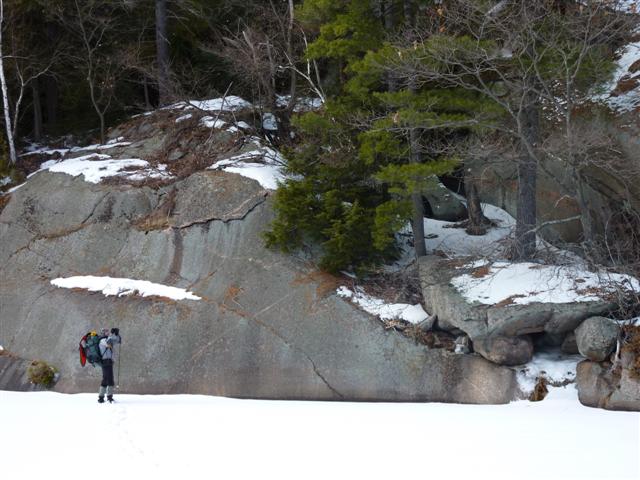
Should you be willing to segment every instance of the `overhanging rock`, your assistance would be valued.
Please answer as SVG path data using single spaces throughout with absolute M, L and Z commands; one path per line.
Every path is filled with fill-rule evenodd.
M 438 324 L 461 330 L 470 336 L 472 340 L 494 336 L 521 336 L 534 333 L 565 334 L 571 332 L 586 318 L 604 314 L 612 309 L 613 305 L 604 301 L 569 303 L 533 303 L 522 305 L 488 305 L 469 301 L 454 287 L 450 283 L 452 278 L 461 274 L 459 262 L 448 260 L 437 256 L 431 255 L 419 258 L 419 271 L 422 289 L 427 311 L 438 316 Z

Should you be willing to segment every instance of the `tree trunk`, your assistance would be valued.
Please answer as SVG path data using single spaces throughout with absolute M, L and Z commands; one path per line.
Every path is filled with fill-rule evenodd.
M 411 198 L 413 207 L 413 214 L 412 227 L 414 238 L 415 253 L 417 258 L 426 255 L 425 235 L 424 226 L 424 206 L 422 198 L 422 192 L 419 190 L 411 194 Z M 409 135 L 411 163 L 421 163 L 421 159 L 419 141 L 419 131 L 415 128 L 411 128 Z M 409 88 L 412 92 L 416 91 L 415 83 L 411 81 Z
M 467 234 L 472 235 L 484 235 L 486 232 L 486 227 L 490 222 L 483 214 L 479 196 L 475 181 L 470 175 L 465 180 L 465 190 L 467 202 L 468 220 L 468 225 L 466 229 Z
M 42 110 L 40 98 L 40 89 L 39 78 L 35 77 L 32 81 L 33 111 L 33 137 L 34 141 L 39 142 L 42 138 Z
M 288 0 L 289 14 L 289 19 L 287 35 L 287 54 L 291 62 L 294 62 L 293 53 L 293 39 L 294 17 L 295 10 L 293 0 Z M 292 67 L 290 74 L 290 99 L 288 107 L 289 112 L 292 112 L 296 103 L 297 77 L 296 72 Z
M 536 236 L 535 230 L 536 224 L 536 162 L 532 160 L 528 154 L 524 154 L 519 158 L 518 165 L 518 199 L 516 220 L 515 245 L 514 260 L 529 260 L 534 256 Z
M 104 145 L 106 142 L 105 121 L 104 115 L 102 112 L 98 111 L 98 115 L 100 120 L 100 144 Z
M 484 235 L 486 232 L 486 227 L 491 224 L 490 220 L 484 216 L 477 187 L 477 177 L 472 169 L 465 164 L 464 169 L 464 187 L 467 204 L 468 221 L 468 225 L 466 229 L 467 234 L 472 235 Z
M 415 26 L 415 21 L 414 4 L 413 0 L 405 0 L 404 2 L 403 11 L 405 22 L 408 26 Z
M 58 88 L 56 80 L 52 75 L 46 75 L 44 78 L 45 110 L 46 114 L 46 125 L 49 132 L 51 131 L 57 122 L 58 104 Z
M 277 88 L 276 84 L 277 66 L 272 53 L 272 45 L 269 39 L 265 37 L 265 42 L 266 46 L 267 56 L 269 63 L 269 80 L 265 84 L 265 88 L 267 97 L 267 101 L 271 111 L 274 112 L 277 110 L 277 98 L 276 94 Z
M 518 175 L 518 182 L 515 242 L 513 256 L 514 260 L 529 260 L 534 256 L 536 248 L 536 194 L 537 172 L 537 160 L 532 150 L 537 148 L 539 139 L 539 113 L 535 101 L 529 94 L 526 104 L 520 113 L 521 144 L 517 167 Z
M 146 76 L 144 76 L 143 79 L 143 87 L 145 106 L 145 110 L 147 111 L 151 111 L 152 109 L 150 99 L 148 82 Z
M 424 208 L 421 192 L 416 192 L 411 195 L 413 209 L 412 230 L 414 238 L 415 253 L 417 258 L 427 255 L 425 242 L 424 219 Z
M 382 10 L 384 26 L 385 30 L 389 33 L 393 31 L 395 27 L 395 20 L 394 16 L 395 10 L 394 0 L 387 0 L 383 2 Z
M 580 220 L 583 232 L 582 244 L 585 252 L 589 258 L 594 258 L 599 262 L 604 262 L 605 260 L 599 257 L 602 250 L 602 245 L 599 239 L 602 240 L 599 234 L 597 225 L 598 217 L 602 225 L 606 224 L 605 216 L 599 211 L 595 211 L 594 207 L 588 199 L 585 189 L 587 181 L 578 169 L 573 168 L 573 177 L 576 183 L 576 200 L 580 209 Z
M 2 92 L 3 106 L 7 139 L 7 142 L 9 147 L 10 163 L 15 165 L 17 162 L 17 156 L 16 152 L 11 119 L 7 85 L 4 69 L 4 60 L 2 54 L 3 37 L 2 36 L 2 29 L 4 21 L 4 4 L 3 0 L 0 0 L 0 83 Z
M 417 258 L 426 255 L 425 235 L 424 226 L 424 205 L 421 191 L 419 190 L 411 194 L 413 216 L 412 223 L 412 229 L 414 237 L 414 243 L 415 253 Z M 411 128 L 409 133 L 410 159 L 410 163 L 421 163 L 420 144 L 419 146 L 420 135 L 417 128 Z M 393 28 L 394 4 L 393 0 L 387 0 L 387 6 L 385 14 L 385 25 L 388 29 Z M 413 14 L 405 15 L 405 25 L 408 29 L 413 26 L 415 21 Z M 411 92 L 415 94 L 418 90 L 414 78 L 410 78 L 408 87 Z M 413 2 L 410 0 L 405 0 L 404 9 L 404 13 L 411 12 Z M 389 89 L 392 91 L 396 88 L 393 79 L 389 78 Z
M 105 119 L 104 115 L 107 109 L 108 108 L 101 109 L 101 108 L 96 97 L 95 86 L 96 81 L 93 77 L 93 73 L 90 68 L 87 75 L 87 80 L 89 88 L 91 101 L 93 106 L 96 113 L 99 118 L 100 124 L 100 144 L 105 144 Z
M 155 5 L 156 29 L 156 44 L 158 75 L 157 79 L 159 94 L 159 106 L 166 105 L 169 101 L 170 94 L 169 87 L 169 44 L 167 34 L 167 17 L 166 0 L 156 0 Z
M 395 6 L 392 0 L 383 0 L 381 3 L 381 13 L 383 16 L 384 28 L 388 35 L 391 35 L 395 28 L 395 21 L 394 14 Z M 393 92 L 398 90 L 398 82 L 393 72 L 389 71 L 386 74 L 386 81 L 389 91 Z
M 58 106 L 58 86 L 55 76 L 48 74 L 44 74 L 44 81 L 45 113 L 45 123 L 48 131 L 50 132 L 57 122 Z M 55 45 L 58 40 L 59 33 L 57 26 L 53 23 L 48 23 L 46 29 L 46 36 L 50 45 Z

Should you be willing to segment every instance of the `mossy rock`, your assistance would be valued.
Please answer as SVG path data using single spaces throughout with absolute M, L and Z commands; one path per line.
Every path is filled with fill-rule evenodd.
M 55 382 L 57 370 L 45 362 L 38 360 L 32 361 L 27 370 L 27 374 L 29 379 L 33 384 L 40 385 L 46 388 L 51 388 Z

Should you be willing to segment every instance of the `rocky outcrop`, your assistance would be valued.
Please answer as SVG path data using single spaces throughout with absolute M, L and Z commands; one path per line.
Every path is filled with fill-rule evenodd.
M 511 365 L 527 362 L 533 352 L 528 334 L 544 334 L 549 338 L 553 337 L 557 345 L 562 344 L 564 337 L 575 329 L 587 318 L 605 313 L 613 307 L 609 302 L 601 301 L 574 303 L 533 303 L 521 305 L 487 305 L 467 301 L 459 291 L 450 284 L 452 277 L 462 274 L 458 263 L 435 256 L 426 256 L 419 259 L 420 278 L 426 309 L 432 315 L 437 315 L 440 328 L 463 331 L 470 337 L 476 350 L 486 358 L 497 363 Z
M 576 379 L 580 400 L 584 405 L 615 410 L 640 410 L 640 377 L 635 366 L 638 353 L 623 346 L 619 362 L 615 366 L 610 363 L 601 361 L 611 357 L 619 334 L 619 327 L 614 321 L 597 315 L 613 307 L 606 302 L 590 302 L 571 304 L 488 305 L 468 301 L 449 282 L 455 276 L 461 274 L 460 263 L 433 256 L 420 258 L 419 265 L 426 310 L 437 317 L 437 326 L 454 331 L 461 330 L 470 335 L 474 351 L 493 363 L 513 366 L 527 363 L 532 357 L 534 350 L 533 335 L 536 348 L 560 347 L 565 353 L 573 354 L 578 353 L 590 359 L 579 364 Z
M 517 390 L 514 372 L 475 356 L 431 350 L 382 327 L 381 323 L 336 295 L 337 280 L 301 260 L 265 249 L 261 236 L 272 218 L 271 196 L 254 180 L 226 172 L 202 171 L 156 189 L 125 184 L 92 184 L 66 174 L 39 172 L 14 193 L 0 216 L 0 313 L 2 324 L 0 344 L 26 358 L 39 358 L 56 367 L 61 375 L 55 389 L 64 392 L 94 392 L 99 382 L 98 370 L 79 365 L 77 346 L 80 337 L 89 330 L 104 326 L 119 326 L 123 336 L 118 382 L 125 393 L 191 393 L 253 398 L 504 403 L 514 399 Z M 83 290 L 58 288 L 49 283 L 53 278 L 89 275 L 138 279 L 187 289 L 202 299 L 173 301 L 162 297 L 108 296 Z M 16 385 L 2 379 L 0 389 Z
M 614 368 L 610 363 L 600 363 L 586 360 L 578 364 L 576 381 L 580 402 L 584 405 L 612 410 L 621 410 L 640 411 L 640 378 L 634 377 L 629 369 L 618 366 Z

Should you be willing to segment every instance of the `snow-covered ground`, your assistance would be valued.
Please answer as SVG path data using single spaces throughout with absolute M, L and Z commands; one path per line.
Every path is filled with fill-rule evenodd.
M 218 161 L 209 167 L 209 169 L 216 170 L 223 170 L 232 173 L 236 173 L 249 178 L 256 180 L 266 189 L 276 190 L 279 183 L 284 182 L 286 178 L 283 172 L 285 160 L 278 151 L 268 146 L 261 144 L 261 140 L 253 136 L 252 143 L 258 147 L 254 150 L 236 155 L 230 158 Z M 257 163 L 258 159 L 262 163 Z
M 56 173 L 64 173 L 71 176 L 82 176 L 85 181 L 92 183 L 98 183 L 107 178 L 116 176 L 125 178 L 131 181 L 142 181 L 149 178 L 168 179 L 172 177 L 167 171 L 167 164 L 161 164 L 154 166 L 145 160 L 136 158 L 117 159 L 103 153 L 90 153 L 82 156 L 66 159 L 52 159 L 41 164 L 39 169 L 29 175 L 27 179 L 42 171 L 50 171 Z M 64 155 L 69 151 L 42 148 L 30 153 L 38 153 L 44 155 L 53 155 L 57 153 Z M 71 151 L 100 150 L 106 150 L 99 145 L 93 145 L 89 147 L 84 147 Z M 128 141 L 102 145 L 109 146 L 129 145 Z M 15 192 L 25 183 L 9 188 L 9 193 Z
M 123 137 L 119 137 L 108 141 L 106 144 L 94 144 L 82 147 L 77 146 L 70 148 L 54 149 L 33 144 L 26 148 L 24 153 L 20 155 L 20 157 L 38 154 L 39 155 L 54 155 L 58 154 L 63 156 L 69 153 L 85 151 L 106 150 L 114 148 L 132 145 L 131 142 L 125 142 Z
M 116 395 L 118 403 L 98 405 L 95 394 L 68 395 L 49 392 L 24 393 L 0 391 L 0 476 L 7 479 L 31 480 L 96 477 L 159 479 L 191 478 L 307 480 L 312 479 L 454 479 L 637 480 L 640 476 L 640 413 L 604 411 L 579 405 L 572 386 L 552 390 L 543 402 L 520 401 L 498 407 L 432 403 L 412 404 L 275 401 L 240 400 L 205 396 Z
M 105 178 L 117 175 L 123 170 L 131 168 L 144 168 L 149 166 L 147 161 L 140 159 L 113 159 L 106 155 L 90 154 L 85 156 L 73 158 L 50 164 L 49 162 L 41 167 L 41 170 L 48 170 L 52 172 L 65 173 L 72 176 L 83 175 L 85 181 L 92 183 L 98 183 Z
M 504 247 L 501 243 L 511 235 L 515 227 L 515 219 L 504 210 L 492 205 L 482 203 L 482 209 L 485 216 L 494 222 L 496 226 L 488 229 L 486 235 L 476 236 L 468 235 L 463 228 L 453 228 L 455 222 L 442 221 L 429 218 L 424 218 L 425 244 L 428 252 L 440 251 L 452 257 L 467 256 L 492 256 L 497 252 L 501 252 Z M 409 225 L 406 231 L 410 231 Z
M 247 108 L 252 108 L 252 104 L 240 97 L 231 95 L 229 96 L 204 100 L 191 100 L 187 102 L 181 102 L 167 106 L 162 108 L 162 110 L 189 109 L 196 109 L 206 111 L 235 111 Z
M 82 175 L 86 182 L 98 183 L 108 177 L 119 176 L 131 181 L 142 181 L 149 178 L 168 179 L 172 177 L 167 171 L 167 166 L 163 164 L 154 167 L 145 160 L 136 158 L 124 159 L 113 158 L 102 152 L 118 147 L 125 147 L 131 145 L 123 136 L 109 140 L 105 145 L 95 144 L 82 147 L 78 146 L 70 148 L 55 148 L 34 144 L 27 147 L 21 156 L 36 155 L 61 156 L 61 159 L 53 159 L 43 163 L 37 172 L 46 170 L 68 174 L 74 176 Z M 275 190 L 280 182 L 285 180 L 283 169 L 285 162 L 281 154 L 268 145 L 269 141 L 255 136 L 247 139 L 256 145 L 256 149 L 216 163 L 209 168 L 235 173 L 258 181 L 264 188 Z M 240 110 L 254 108 L 253 104 L 240 97 L 232 95 L 218 98 L 180 102 L 161 108 L 162 111 L 175 110 L 181 114 L 174 119 L 177 124 L 193 117 L 195 111 L 232 113 Z M 219 118 L 207 115 L 200 118 L 199 125 L 205 128 L 224 129 L 232 133 L 251 129 L 250 125 L 243 121 L 228 122 Z M 323 102 L 318 98 L 300 97 L 293 111 L 300 112 L 320 108 Z M 271 112 L 264 112 L 265 129 L 277 129 L 277 119 Z M 95 152 L 77 158 L 65 159 L 66 155 L 84 151 Z M 282 96 L 278 98 L 278 106 L 285 106 L 288 102 L 290 97 Z M 19 185 L 9 189 L 10 194 L 23 185 Z M 153 115 L 153 110 L 142 115 Z
M 511 298 L 513 304 L 527 304 L 535 302 L 552 303 L 564 303 L 597 301 L 607 294 L 614 293 L 617 288 L 640 292 L 640 282 L 636 279 L 626 275 L 604 272 L 592 272 L 578 265 L 569 266 L 544 265 L 533 263 L 518 263 L 497 262 L 484 266 L 488 270 L 480 276 L 465 274 L 452 279 L 452 285 L 458 289 L 467 300 L 492 305 Z
M 574 382 L 576 377 L 577 369 L 577 364 L 585 358 L 579 355 L 567 355 L 558 350 L 556 351 L 548 350 L 550 351 L 536 352 L 530 362 L 524 365 L 513 368 L 516 372 L 519 386 L 524 395 L 528 396 L 532 393 L 537 382 L 540 377 L 544 377 L 548 384 L 556 385 L 557 386 Z
M 204 111 L 228 111 L 230 112 L 257 107 L 250 102 L 238 96 L 230 95 L 229 96 L 203 100 L 192 100 L 185 102 L 179 102 L 162 108 L 162 110 L 189 109 L 196 109 Z M 323 102 L 321 98 L 307 97 L 301 97 L 296 99 L 295 112 L 301 112 L 318 109 L 322 106 Z M 284 107 L 290 102 L 290 95 L 278 95 L 276 101 L 277 107 Z

